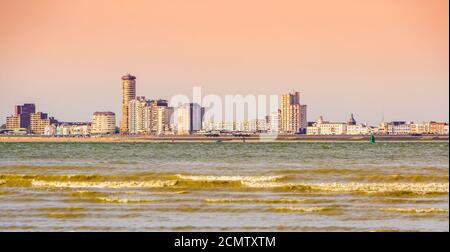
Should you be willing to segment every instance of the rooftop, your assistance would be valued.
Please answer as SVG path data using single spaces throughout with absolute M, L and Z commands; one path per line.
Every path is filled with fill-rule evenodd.
M 135 76 L 128 74 L 125 75 L 121 77 L 123 78 L 120 79 L 125 80 L 134 80 L 137 78 Z
M 95 112 L 94 115 L 110 115 L 114 116 L 115 114 L 115 113 L 107 111 L 108 112 Z

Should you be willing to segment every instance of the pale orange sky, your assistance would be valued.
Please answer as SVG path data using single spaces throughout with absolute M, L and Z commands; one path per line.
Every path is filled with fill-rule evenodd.
M 440 120 L 448 121 L 449 107 L 449 17 L 447 0 L 353 0 L 289 1 L 239 0 L 218 1 L 182 0 L 161 1 L 75 0 L 0 0 L 0 123 L 5 121 L 5 116 L 13 114 L 13 105 L 33 101 L 38 109 L 65 121 L 89 121 L 94 111 L 113 111 L 119 114 L 121 98 L 121 76 L 128 72 L 137 76 L 137 93 L 150 98 L 169 98 L 176 94 L 190 94 L 192 86 L 202 86 L 204 94 L 280 94 L 294 89 L 300 91 L 302 102 L 308 105 L 308 120 L 313 121 L 320 115 L 331 121 L 345 121 L 352 112 L 358 121 L 375 124 L 381 120 L 383 112 L 386 120 L 405 120 L 409 121 Z

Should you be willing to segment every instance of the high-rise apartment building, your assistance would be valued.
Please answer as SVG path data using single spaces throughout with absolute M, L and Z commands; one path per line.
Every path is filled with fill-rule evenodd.
M 187 103 L 177 108 L 177 134 L 182 135 L 191 133 L 202 129 L 202 113 L 203 109 L 199 104 L 195 103 Z
M 150 133 L 159 135 L 164 133 L 165 132 L 170 130 L 170 112 L 168 109 L 168 102 L 167 100 L 157 99 L 159 100 L 154 100 L 150 102 L 149 109 L 148 109 L 150 114 L 149 117 L 149 127 L 148 132 Z
M 145 134 L 148 130 L 148 121 L 149 119 L 147 113 L 147 109 L 149 106 L 149 101 L 146 100 L 144 96 L 139 96 L 134 99 L 130 100 L 128 104 L 128 114 L 127 112 L 128 120 L 128 124 L 127 122 L 128 128 L 127 133 L 134 134 Z
M 300 105 L 300 128 L 299 132 L 305 134 L 306 134 L 306 130 L 308 125 L 307 118 L 307 105 Z
M 129 74 L 122 76 L 122 111 L 120 127 L 120 133 L 123 134 L 129 133 L 129 111 L 128 106 L 130 101 L 136 98 L 136 83 L 135 81 L 136 77 Z
M 111 112 L 96 112 L 93 114 L 92 123 L 91 134 L 114 134 L 115 132 L 115 113 Z
M 133 134 L 154 134 L 159 135 L 171 130 L 171 127 L 170 127 L 172 111 L 168 106 L 168 101 L 160 99 L 158 100 L 146 100 L 144 96 L 139 96 L 134 99 L 130 100 L 128 107 L 128 133 Z
M 281 96 L 280 119 L 280 131 L 283 133 L 299 133 L 306 130 L 307 125 L 307 121 L 306 112 L 307 108 L 306 105 L 300 105 L 300 95 L 298 91 L 293 93 L 285 94 Z
M 269 129 L 268 129 L 270 133 L 278 133 L 280 128 L 280 122 L 279 118 L 280 114 L 280 111 L 276 112 L 274 112 L 269 115 L 268 118 Z
M 16 115 L 19 115 L 20 117 L 21 128 L 24 128 L 29 129 L 30 127 L 31 121 L 30 115 L 36 112 L 35 106 L 36 105 L 31 103 L 29 104 L 19 105 L 15 107 Z

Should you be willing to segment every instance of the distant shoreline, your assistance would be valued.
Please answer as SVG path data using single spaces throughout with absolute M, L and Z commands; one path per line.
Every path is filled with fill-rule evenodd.
M 313 143 L 318 142 L 369 142 L 369 136 L 320 136 L 294 135 L 280 135 L 275 139 L 268 137 L 250 136 L 246 137 L 226 136 L 213 137 L 201 136 L 128 136 L 116 135 L 114 136 L 90 137 L 56 137 L 34 136 L 0 136 L 0 143 L 12 143 L 16 142 L 29 143 L 35 142 L 40 143 L 54 142 L 57 143 L 141 143 L 149 142 L 150 143 L 180 143 L 184 142 L 188 143 L 225 142 L 239 143 L 246 142 L 273 142 L 277 143 L 288 142 L 309 142 Z M 375 136 L 376 142 L 449 142 L 449 135 L 444 135 L 439 136 Z

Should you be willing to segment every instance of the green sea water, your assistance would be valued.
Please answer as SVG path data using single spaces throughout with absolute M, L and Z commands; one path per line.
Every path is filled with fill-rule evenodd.
M 449 231 L 449 144 L 445 142 L 417 143 L 399 143 L 391 142 L 371 144 L 362 142 L 336 143 L 8 143 L 0 144 L 0 231 Z

